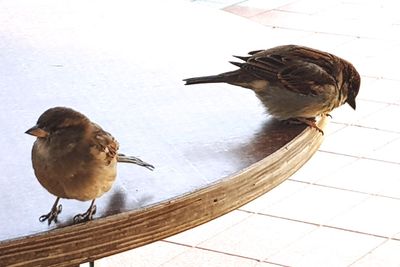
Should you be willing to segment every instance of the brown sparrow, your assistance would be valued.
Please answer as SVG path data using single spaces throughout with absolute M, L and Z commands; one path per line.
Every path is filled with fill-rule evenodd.
M 72 109 L 64 107 L 55 107 L 47 110 L 40 116 L 35 126 L 26 131 L 26 133 L 37 137 L 32 149 L 32 162 L 35 175 L 42 186 L 57 198 L 50 212 L 38 218 L 42 222 L 47 220 L 49 225 L 52 221 L 57 222 L 57 217 L 63 206 L 57 204 L 61 198 L 74 199 L 82 201 L 92 200 L 90 207 L 85 213 L 74 216 L 74 223 L 91 220 L 96 211 L 95 199 L 101 196 L 110 189 L 116 177 L 116 162 L 124 162 L 133 163 L 153 170 L 154 166 L 134 157 L 129 157 L 118 153 L 119 144 L 112 135 L 105 131 L 98 125 L 92 122 L 84 115 Z
M 322 115 L 327 115 L 335 108 L 347 103 L 355 110 L 356 106 L 355 99 L 359 91 L 360 83 L 360 75 L 351 63 L 343 59 L 329 53 L 306 47 L 294 45 L 284 45 L 265 50 L 251 51 L 247 57 L 234 56 L 245 62 L 229 62 L 240 68 L 237 70 L 223 73 L 216 75 L 184 79 L 186 85 L 202 83 L 226 83 L 252 89 L 271 115 L 280 120 L 293 120 L 302 122 L 322 132 L 315 123 L 315 117 Z

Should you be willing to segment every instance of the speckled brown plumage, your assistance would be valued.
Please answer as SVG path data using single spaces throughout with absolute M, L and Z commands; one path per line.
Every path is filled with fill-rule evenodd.
M 87 212 L 83 214 L 79 214 L 74 218 L 78 222 L 84 220 L 90 220 L 95 212 L 94 200 L 109 191 L 116 177 L 116 166 L 118 161 L 127 162 L 127 157 L 132 162 L 150 169 L 155 167 L 137 158 L 118 154 L 119 144 L 111 134 L 105 131 L 98 125 L 92 122 L 84 115 L 72 109 L 63 107 L 55 107 L 44 112 L 39 118 L 36 125 L 28 130 L 27 133 L 37 137 L 32 149 L 32 163 L 35 174 L 41 185 L 58 198 L 49 214 L 41 216 L 40 221 L 48 220 L 49 225 L 53 220 L 57 222 L 57 216 L 61 211 L 61 205 L 57 206 L 60 198 L 74 199 L 82 201 L 92 200 L 92 204 Z
M 332 54 L 303 46 L 291 45 L 284 45 L 265 50 L 251 51 L 247 57 L 235 57 L 245 62 L 230 62 L 240 69 L 216 75 L 184 79 L 187 85 L 202 83 L 227 83 L 252 89 L 271 115 L 280 120 L 296 119 L 318 129 L 313 120 L 318 116 L 327 114 L 335 108 L 347 103 L 355 110 L 356 106 L 355 99 L 359 91 L 360 83 L 360 75 L 351 63 Z

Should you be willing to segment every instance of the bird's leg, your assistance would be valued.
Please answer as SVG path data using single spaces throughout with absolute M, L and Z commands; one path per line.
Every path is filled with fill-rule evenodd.
M 306 118 L 298 117 L 300 118 L 296 118 L 296 120 L 305 124 L 311 127 L 312 128 L 316 129 L 318 131 L 322 134 L 324 134 L 323 130 L 319 128 L 316 124 L 316 119 L 314 118 Z
M 74 216 L 74 223 L 79 223 L 89 221 L 93 219 L 93 216 L 96 212 L 96 205 L 94 205 L 95 199 L 93 199 L 89 208 L 86 212 L 81 214 L 76 214 L 78 215 Z
M 295 118 L 291 118 L 281 121 L 288 124 L 305 124 L 311 127 L 312 128 L 314 128 L 323 134 L 324 134 L 323 130 L 320 129 L 316 124 L 316 119 L 314 118 L 307 118 L 301 117 L 297 117 Z
M 58 196 L 52 207 L 51 211 L 47 214 L 40 216 L 39 221 L 41 222 L 48 221 L 48 225 L 50 225 L 53 220 L 56 224 L 57 222 L 57 218 L 59 213 L 60 214 L 62 210 L 62 204 L 58 205 L 58 203 L 60 199 Z

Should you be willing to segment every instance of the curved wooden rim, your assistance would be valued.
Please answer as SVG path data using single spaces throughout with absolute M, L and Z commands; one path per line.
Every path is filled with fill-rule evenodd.
M 286 145 L 266 158 L 233 175 L 204 188 L 162 203 L 136 211 L 123 213 L 86 223 L 58 229 L 42 234 L 0 243 L 0 262 L 2 266 L 68 266 L 94 260 L 118 253 L 156 241 L 184 231 L 216 218 L 233 210 L 243 205 L 274 188 L 288 178 L 304 164 L 316 151 L 323 140 L 323 136 L 314 129 L 307 127 L 304 131 Z M 324 117 L 319 120 L 318 125 L 323 130 L 329 119 Z

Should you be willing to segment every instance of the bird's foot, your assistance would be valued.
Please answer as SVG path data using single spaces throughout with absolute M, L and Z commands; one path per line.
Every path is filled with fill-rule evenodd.
M 316 124 L 316 119 L 314 118 L 303 118 L 299 117 L 301 118 L 296 118 L 294 119 L 309 126 L 312 128 L 317 129 L 315 130 L 319 131 L 323 136 L 324 134 L 323 130 L 319 128 Z
M 51 210 L 48 214 L 43 215 L 39 217 L 39 221 L 41 222 L 48 221 L 48 225 L 50 225 L 53 220 L 56 224 L 58 220 L 58 214 L 60 214 L 62 210 L 62 206 L 61 204 L 57 206 L 57 201 L 53 206 Z
M 73 218 L 75 224 L 89 221 L 93 219 L 93 215 L 97 214 L 96 213 L 96 205 L 91 205 L 88 210 L 84 213 L 80 214 L 76 214 L 78 215 L 74 216 L 74 220 Z

